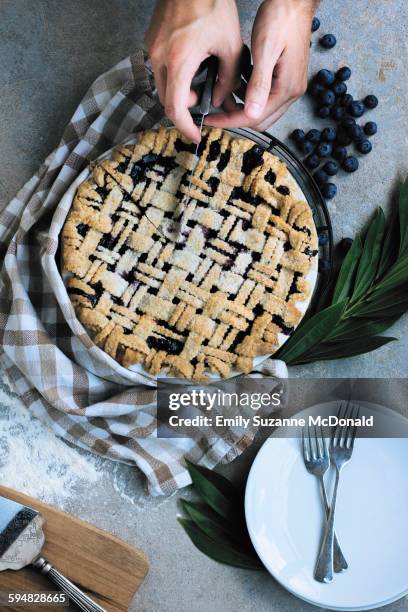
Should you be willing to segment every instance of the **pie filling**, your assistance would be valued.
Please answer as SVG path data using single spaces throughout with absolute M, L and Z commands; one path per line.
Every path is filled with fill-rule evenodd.
M 219 129 L 204 129 L 196 164 L 195 147 L 174 128 L 140 132 L 136 144 L 116 148 L 111 159 L 98 162 L 93 166 L 91 177 L 79 187 L 63 229 L 63 269 L 69 273 L 67 289 L 79 319 L 88 330 L 95 343 L 126 368 L 139 363 L 152 375 L 173 375 L 203 381 L 210 372 L 226 377 L 233 371 L 251 372 L 254 357 L 274 353 L 280 345 L 278 334 L 290 335 L 303 316 L 296 304 L 308 299 L 311 290 L 306 278 L 317 255 L 317 240 L 311 210 L 285 165 L 275 156 L 248 140 L 235 138 Z

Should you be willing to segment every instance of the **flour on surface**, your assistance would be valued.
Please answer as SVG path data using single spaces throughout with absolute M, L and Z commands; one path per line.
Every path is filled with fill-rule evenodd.
M 94 484 L 101 476 L 98 466 L 98 458 L 88 454 L 84 455 L 61 440 L 37 419 L 31 416 L 28 410 L 15 398 L 11 397 L 0 386 L 0 484 L 10 487 L 32 496 L 58 505 L 72 496 L 76 487 L 84 482 Z

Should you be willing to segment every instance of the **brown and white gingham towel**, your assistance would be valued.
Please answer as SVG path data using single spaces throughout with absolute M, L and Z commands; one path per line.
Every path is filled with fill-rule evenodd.
M 150 377 L 123 368 L 93 343 L 76 317 L 58 269 L 60 232 L 69 208 L 68 199 L 63 197 L 74 181 L 90 162 L 137 131 L 167 124 L 162 108 L 155 97 L 151 78 L 145 67 L 143 51 L 141 49 L 98 78 L 86 94 L 65 130 L 59 146 L 48 157 L 38 171 L 0 214 L 0 258 L 4 259 L 0 274 L 0 360 L 21 399 L 30 411 L 63 438 L 106 457 L 136 465 L 146 474 L 151 494 L 169 493 L 191 482 L 182 458 L 188 456 L 192 461 L 212 467 L 221 461 L 230 461 L 252 442 L 254 433 L 231 429 L 227 438 L 222 440 L 161 439 L 157 437 L 156 406 L 156 381 Z M 281 362 L 270 360 L 263 367 L 267 376 L 286 376 L 286 366 Z

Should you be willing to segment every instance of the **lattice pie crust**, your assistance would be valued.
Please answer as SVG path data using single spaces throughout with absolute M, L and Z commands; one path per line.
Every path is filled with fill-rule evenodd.
M 317 239 L 311 211 L 284 163 L 249 140 L 236 138 L 218 129 L 204 129 L 196 167 L 193 147 L 175 128 L 140 132 L 136 144 L 117 148 L 110 159 L 94 164 L 91 175 L 79 188 L 63 229 L 63 269 L 70 274 L 66 285 L 77 315 L 97 345 L 126 368 L 139 363 L 152 375 L 165 374 L 203 381 L 210 371 L 226 378 L 232 370 L 249 373 L 255 356 L 274 353 L 278 347 L 278 333 L 290 335 L 303 316 L 295 304 L 309 298 L 310 288 L 306 278 L 317 252 Z M 193 168 L 194 172 L 189 191 L 190 173 Z

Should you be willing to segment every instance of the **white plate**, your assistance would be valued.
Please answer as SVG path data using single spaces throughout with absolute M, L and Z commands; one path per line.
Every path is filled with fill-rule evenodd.
M 260 449 L 249 474 L 245 498 L 245 513 L 250 536 L 257 553 L 268 570 L 287 590 L 309 603 L 333 610 L 366 610 L 388 604 L 408 594 L 408 522 L 407 518 L 408 498 L 408 439 L 365 438 L 356 439 L 353 456 L 342 472 L 339 487 L 336 516 L 336 533 L 350 568 L 344 573 L 336 574 L 333 583 L 323 585 L 312 578 L 319 546 L 323 517 L 317 479 L 306 471 L 302 458 L 299 438 L 271 436 Z M 370 413 L 374 414 L 377 422 L 402 419 L 406 428 L 406 420 L 388 409 L 370 404 Z M 333 402 L 302 411 L 295 416 L 304 417 L 311 413 L 327 413 L 334 407 Z
M 307 299 L 303 301 L 296 302 L 295 305 L 304 316 L 312 299 L 318 276 L 318 256 L 313 259 L 311 268 L 306 277 L 310 287 L 310 293 Z M 90 174 L 89 167 L 83 170 L 64 195 L 64 200 L 66 204 L 66 209 L 71 206 L 78 187 L 82 183 L 89 178 Z M 141 364 L 136 364 L 128 368 L 133 372 L 139 373 L 150 378 L 154 378 L 145 370 Z M 267 354 L 255 357 L 253 361 L 254 367 L 258 367 L 262 362 L 269 358 L 272 354 Z M 280 332 L 278 335 L 278 348 L 282 347 L 285 342 L 290 338 Z M 108 150 L 96 159 L 100 160 L 106 159 L 111 156 L 112 152 L 118 145 Z M 132 136 L 122 142 L 123 145 L 130 145 L 136 143 L 136 138 Z M 218 376 L 220 375 L 208 373 L 210 379 L 218 380 L 222 377 Z M 298 191 L 297 196 L 300 199 L 305 197 L 302 192 L 297 182 Z M 233 370 L 229 377 L 237 376 L 241 373 Z M 63 276 L 65 282 L 70 275 L 65 273 Z M 236 136 L 233 132 L 231 136 Z

